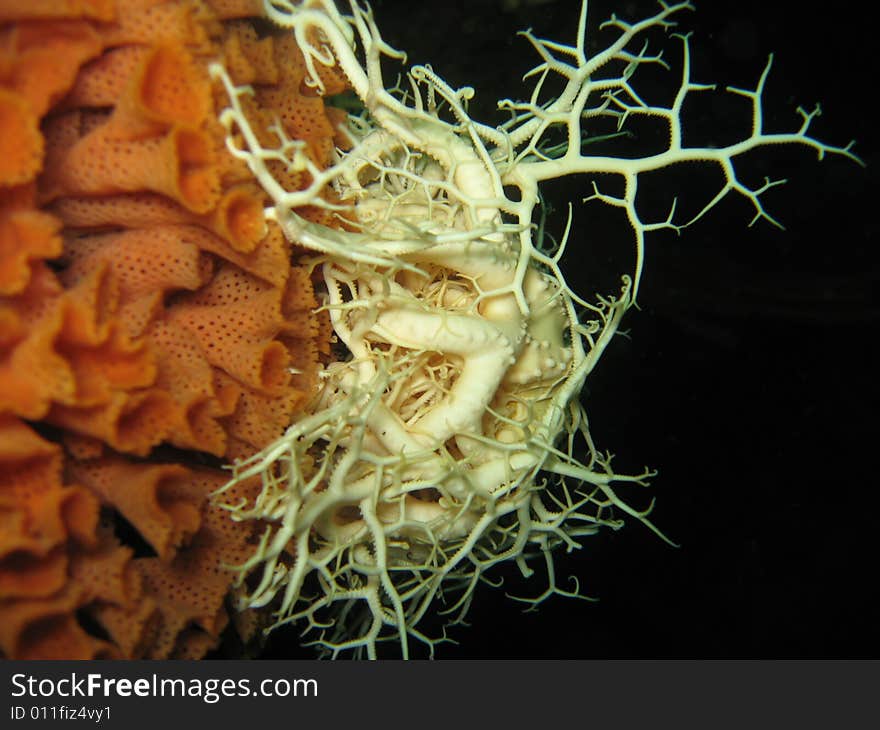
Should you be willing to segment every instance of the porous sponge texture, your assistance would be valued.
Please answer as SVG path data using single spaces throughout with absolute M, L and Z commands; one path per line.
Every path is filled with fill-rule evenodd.
M 211 82 L 206 66 L 220 57 L 236 84 L 253 83 L 252 112 L 263 137 L 278 118 L 290 137 L 305 140 L 315 164 L 327 165 L 338 138 L 336 113 L 303 84 L 304 62 L 291 38 L 256 33 L 263 3 L 252 0 L 13 0 L 0 6 L 0 656 L 11 658 L 199 657 L 214 646 L 229 620 L 223 605 L 234 575 L 228 568 L 250 555 L 255 535 L 212 505 L 209 495 L 227 481 L 227 472 L 203 465 L 247 456 L 279 437 L 315 390 L 319 363 L 329 350 L 329 327 L 319 314 L 309 268 L 296 262 L 299 254 L 262 215 L 267 202 L 244 164 L 228 154 L 217 114 L 226 99 Z M 284 183 L 294 189 L 310 182 L 293 172 Z M 339 92 L 345 83 L 328 72 L 327 87 Z M 237 485 L 243 498 L 258 485 Z

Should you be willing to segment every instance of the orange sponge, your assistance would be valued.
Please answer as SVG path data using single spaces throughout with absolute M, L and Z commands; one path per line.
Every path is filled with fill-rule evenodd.
M 170 560 L 179 547 L 194 535 L 200 524 L 199 504 L 204 494 L 194 494 L 188 482 L 189 471 L 180 465 L 141 464 L 118 458 L 107 458 L 94 463 L 74 464 L 71 468 L 72 477 L 101 497 L 102 502 L 115 508 L 149 543 L 161 559 Z
M 32 180 L 40 168 L 43 152 L 43 139 L 38 128 L 38 118 L 33 112 L 26 100 L 15 92 L 0 88 L 0 178 L 6 186 L 16 185 Z
M 247 19 L 262 14 L 262 0 L 14 0 L 0 6 L 0 656 L 26 658 L 200 657 L 214 645 L 229 622 L 224 604 L 238 565 L 251 553 L 253 533 L 211 503 L 209 495 L 227 481 L 228 473 L 194 466 L 210 455 L 227 461 L 248 456 L 277 438 L 309 399 L 331 340 L 326 315 L 319 316 L 309 268 L 296 264 L 298 253 L 263 213 L 267 200 L 242 161 L 229 154 L 216 112 L 227 101 L 206 70 L 208 63 L 220 57 L 238 83 L 254 83 L 257 93 L 246 101 L 262 138 L 280 118 L 288 135 L 305 141 L 316 164 L 327 165 L 337 137 L 338 116 L 303 86 L 303 59 L 287 34 L 265 34 Z M 281 172 L 290 188 L 309 184 L 305 174 Z M 327 76 L 327 90 L 340 90 L 345 80 Z M 316 210 L 303 215 L 334 224 L 339 222 Z M 250 500 L 259 484 L 236 486 Z M 239 621 L 244 632 L 260 622 Z
M 174 127 L 161 136 L 139 139 L 120 139 L 114 126 L 93 115 L 73 112 L 54 119 L 46 127 L 47 150 L 41 195 L 44 204 L 62 196 L 99 195 L 148 190 L 166 195 L 193 212 L 202 213 L 210 211 L 220 198 L 220 184 L 215 163 L 215 149 L 213 141 L 204 131 L 186 127 Z
M 67 18 L 86 18 L 103 21 L 109 21 L 115 19 L 116 5 L 115 0 L 7 0 L 0 7 L 0 21 L 32 19 Z

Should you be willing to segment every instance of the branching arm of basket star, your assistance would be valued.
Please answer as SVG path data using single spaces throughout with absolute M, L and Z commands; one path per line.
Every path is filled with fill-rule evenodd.
M 631 81 L 647 66 L 667 65 L 660 53 L 648 53 L 647 34 L 669 31 L 692 4 L 660 2 L 653 15 L 634 23 L 614 15 L 601 26 L 614 34 L 606 49 L 587 51 L 587 0 L 581 3 L 572 45 L 523 34 L 538 55 L 525 101 L 501 100 L 497 106 L 511 116 L 497 128 L 477 121 L 467 111 L 473 88 L 453 88 L 428 66 L 414 66 L 398 84 L 385 83 L 382 60 L 405 57 L 383 40 L 370 6 L 359 2 L 272 0 L 265 5 L 271 21 L 289 30 L 306 62 L 305 84 L 329 94 L 328 72 L 346 77 L 365 110 L 349 122 L 354 144 L 325 169 L 314 165 L 315 149 L 281 133 L 267 146 L 260 116 L 251 112 L 258 90 L 234 81 L 221 63 L 210 68 L 228 91 L 227 107 L 222 114 L 229 150 L 245 163 L 273 201 L 267 212 L 291 240 L 314 251 L 322 263 L 326 302 L 341 347 L 324 372 L 316 405 L 271 446 L 239 465 L 230 484 L 260 475 L 263 489 L 253 504 L 229 503 L 235 518 L 269 524 L 251 559 L 239 568 L 248 588 L 241 605 L 277 605 L 277 625 L 296 623 L 330 657 L 351 649 L 374 658 L 382 641 L 398 643 L 403 657 L 419 642 L 430 655 L 439 640 L 425 635 L 418 624 L 442 597 L 451 623 L 462 621 L 477 587 L 500 562 L 514 561 L 527 578 L 534 560 L 545 562 L 546 585 L 531 604 L 555 594 L 580 595 L 557 584 L 552 549 L 573 550 L 603 526 L 620 527 L 620 514 L 635 518 L 660 535 L 645 510 L 632 507 L 620 496 L 627 483 L 644 485 L 651 472 L 621 475 L 593 442 L 579 394 L 637 295 L 646 233 L 665 228 L 679 231 L 703 217 L 730 193 L 742 196 L 754 210 L 754 219 L 776 224 L 761 197 L 780 180 L 751 187 L 738 177 L 735 159 L 765 145 L 794 144 L 818 155 L 860 162 L 851 145 L 834 146 L 815 139 L 809 126 L 820 110 L 796 109 L 794 131 L 770 134 L 764 126 L 762 97 L 770 61 L 750 89 L 728 88 L 725 92 L 744 98 L 752 117 L 740 139 L 715 148 L 686 145 L 681 112 L 686 99 L 711 87 L 692 81 L 689 35 L 674 34 L 682 68 L 669 106 L 648 103 Z M 594 182 L 589 199 L 621 209 L 633 232 L 636 266 L 621 281 L 620 291 L 590 300 L 570 288 L 562 255 L 574 242 L 571 206 L 561 239 L 553 241 L 542 224 L 542 184 L 568 175 L 617 176 L 619 196 Z M 636 193 L 643 176 L 680 163 L 699 163 L 720 171 L 718 191 L 688 220 L 677 219 L 675 207 L 661 220 L 645 221 Z M 587 144 L 598 120 L 616 123 L 619 130 L 638 117 L 669 127 L 660 151 L 606 156 Z M 350 226 L 320 226 L 302 214 L 306 206 L 322 206 L 329 217 L 345 208 Z M 312 184 L 290 188 L 285 171 L 308 170 Z M 332 185 L 339 201 L 321 196 Z M 310 456 L 318 468 L 303 468 Z

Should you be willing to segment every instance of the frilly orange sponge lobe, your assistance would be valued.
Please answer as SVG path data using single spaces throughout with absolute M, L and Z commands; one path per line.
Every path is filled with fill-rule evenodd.
M 267 200 L 243 163 L 229 154 L 217 113 L 224 98 L 211 80 L 206 65 L 221 57 L 237 81 L 257 85 L 253 107 L 267 129 L 279 118 L 289 136 L 305 141 L 316 164 L 326 164 L 335 142 L 337 116 L 303 86 L 304 60 L 290 41 L 258 35 L 253 23 L 263 4 L 254 0 L 124 0 L 31 0 L 0 5 L 0 655 L 9 658 L 199 658 L 215 646 L 229 621 L 224 604 L 234 574 L 227 569 L 250 556 L 254 531 L 211 504 L 207 496 L 228 482 L 228 473 L 203 464 L 248 456 L 276 439 L 315 389 L 320 359 L 329 351 L 330 327 L 317 313 L 310 269 L 296 263 L 297 253 L 263 213 Z M 237 485 L 241 499 L 252 498 L 257 485 Z M 290 173 L 289 184 L 308 184 L 304 173 Z

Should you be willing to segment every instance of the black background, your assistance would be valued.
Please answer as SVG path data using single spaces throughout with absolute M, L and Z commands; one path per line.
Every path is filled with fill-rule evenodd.
M 487 586 L 475 598 L 470 627 L 451 630 L 459 645 L 438 647 L 440 658 L 751 657 L 876 657 L 880 652 L 877 618 L 878 498 L 876 441 L 878 292 L 875 128 L 877 63 L 867 23 L 841 6 L 806 12 L 804 3 L 705 0 L 680 16 L 682 30 L 691 30 L 695 81 L 753 87 L 771 50 L 776 56 L 766 93 L 768 130 L 789 132 L 799 124 L 793 108 L 821 101 L 824 113 L 814 126 L 816 137 L 839 145 L 854 137 L 868 169 L 838 158 L 818 162 L 811 150 L 776 147 L 744 160 L 743 177 L 754 186 L 766 175 L 788 178 L 790 183 L 767 194 L 765 204 L 787 227 L 783 232 L 763 222 L 747 227 L 753 212 L 745 202 L 731 199 L 679 237 L 669 232 L 650 233 L 639 305 L 623 321 L 630 337 L 617 337 L 586 385 L 585 401 L 597 445 L 615 453 L 619 470 L 659 469 L 650 491 L 624 490 L 638 506 L 656 496 L 655 522 L 682 547 L 671 549 L 638 523 L 586 540 L 582 550 L 557 560 L 558 576 L 577 575 L 584 591 L 599 599 L 594 604 L 554 597 L 532 614 Z M 493 122 L 494 99 L 522 95 L 520 79 L 536 57 L 516 31 L 531 26 L 539 36 L 572 42 L 579 6 L 573 0 L 416 3 L 388 0 L 373 3 L 385 40 L 409 53 L 409 63 L 428 63 L 453 85 L 475 86 L 474 116 Z M 632 239 L 621 221 L 596 203 L 582 205 L 590 181 L 576 178 L 548 189 L 558 225 L 568 200 L 575 202 L 575 225 L 567 269 L 582 293 L 613 290 L 616 274 L 632 267 Z M 685 109 L 693 143 L 721 143 L 749 127 L 746 101 L 727 102 L 719 92 Z M 672 195 L 679 195 L 685 212 L 698 210 L 720 178 L 683 168 L 640 187 L 643 213 L 663 217 Z M 593 51 L 614 36 L 595 27 L 613 11 L 632 21 L 653 13 L 657 5 L 646 0 L 593 0 L 590 10 Z M 295 631 L 278 631 L 263 654 L 273 658 L 311 655 L 299 646 Z M 541 592 L 540 574 L 524 584 L 513 569 L 501 572 L 512 593 Z M 675 80 L 680 68 L 679 43 L 653 35 L 663 46 Z M 663 140 L 664 130 L 639 129 L 634 146 Z

